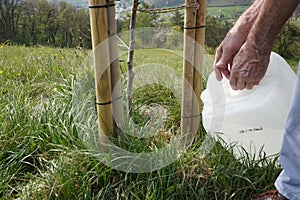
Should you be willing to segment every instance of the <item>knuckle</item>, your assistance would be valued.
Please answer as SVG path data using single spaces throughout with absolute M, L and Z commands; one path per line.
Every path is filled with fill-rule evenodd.
M 223 43 L 222 43 L 217 47 L 216 52 L 218 53 L 222 52 L 224 48 Z

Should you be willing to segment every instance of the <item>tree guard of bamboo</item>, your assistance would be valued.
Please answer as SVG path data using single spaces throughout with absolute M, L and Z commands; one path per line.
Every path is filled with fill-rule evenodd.
M 115 39 L 108 40 L 108 38 L 115 35 L 116 31 L 114 15 L 115 15 L 114 0 L 89 0 L 92 38 L 95 70 L 96 92 L 96 98 L 99 124 L 100 128 L 100 139 L 102 134 L 113 135 L 113 110 L 118 122 L 123 125 L 122 101 L 118 101 L 121 97 L 121 87 L 119 81 L 120 74 L 117 56 L 117 43 Z M 201 105 L 200 96 L 202 89 L 202 83 L 201 72 L 203 67 L 205 26 L 206 1 L 202 0 L 185 0 L 185 7 L 184 55 L 183 68 L 183 87 L 182 108 L 181 129 L 182 135 L 196 136 L 191 134 L 198 132 L 197 127 L 199 126 Z M 130 49 L 128 56 L 128 65 L 129 77 L 129 81 L 133 79 L 132 63 L 134 40 L 134 36 L 133 31 L 136 17 L 132 16 L 131 26 Z M 138 3 L 138 0 L 133 0 L 133 14 L 135 15 Z M 131 97 L 127 90 L 128 99 L 130 104 Z M 116 95 L 112 97 L 112 92 Z M 128 86 L 126 90 L 131 89 Z M 132 105 L 128 106 L 130 110 Z M 191 138 L 185 138 L 189 140 Z

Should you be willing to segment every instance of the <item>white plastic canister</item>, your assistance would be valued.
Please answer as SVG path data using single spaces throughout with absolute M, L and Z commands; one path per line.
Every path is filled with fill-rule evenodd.
M 201 96 L 204 106 L 202 113 L 204 129 L 227 144 L 234 144 L 234 150 L 237 157 L 244 155 L 241 150 L 241 146 L 249 155 L 258 157 L 259 151 L 263 150 L 267 156 L 276 154 L 280 151 L 284 130 L 285 124 L 294 90 L 296 78 L 295 74 L 285 60 L 277 54 L 272 52 L 270 58 L 270 62 L 266 74 L 258 86 L 256 86 L 251 90 L 244 90 L 238 91 L 232 90 L 226 77 L 221 81 L 216 80 L 214 72 L 210 74 L 207 83 L 207 87 L 203 92 Z

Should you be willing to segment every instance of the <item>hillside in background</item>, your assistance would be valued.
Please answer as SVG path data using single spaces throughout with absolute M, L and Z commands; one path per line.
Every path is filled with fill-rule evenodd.
M 207 0 L 208 7 L 209 6 L 223 6 L 242 5 L 248 5 L 252 3 L 254 1 L 252 0 Z M 149 4 L 155 5 L 155 7 L 169 7 L 181 5 L 184 3 L 184 0 L 141 0 L 141 2 L 145 2 Z M 77 7 L 81 7 L 82 8 L 87 7 L 88 3 L 88 0 L 64 0 L 67 2 Z M 118 2 L 124 6 L 130 6 L 131 4 L 131 0 L 122 0 Z
M 228 6 L 245 5 L 249 5 L 255 0 L 207 0 L 208 7 L 209 6 Z

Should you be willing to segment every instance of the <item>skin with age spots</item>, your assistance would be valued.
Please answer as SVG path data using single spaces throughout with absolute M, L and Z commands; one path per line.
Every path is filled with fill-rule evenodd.
M 224 75 L 228 79 L 230 79 L 230 73 L 233 62 L 234 57 L 241 47 L 246 40 L 252 26 L 253 25 L 258 14 L 259 8 L 262 4 L 262 1 L 255 1 L 240 17 L 235 24 L 235 25 L 227 34 L 225 38 L 221 43 L 217 49 L 216 54 L 214 65 L 214 69 L 215 71 L 217 80 L 221 81 Z

